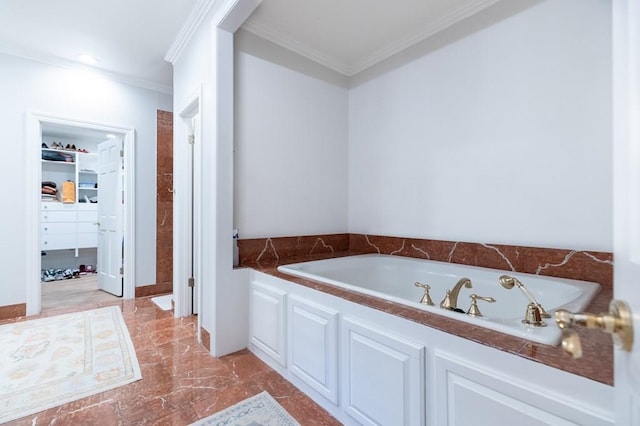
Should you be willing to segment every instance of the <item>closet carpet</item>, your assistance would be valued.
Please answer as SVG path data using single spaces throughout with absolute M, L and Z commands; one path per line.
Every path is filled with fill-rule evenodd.
M 98 289 L 97 280 L 97 274 L 82 275 L 80 278 L 75 278 L 57 281 L 42 282 L 42 310 L 47 311 L 53 309 L 84 305 L 94 303 L 100 303 L 120 300 L 120 298 Z

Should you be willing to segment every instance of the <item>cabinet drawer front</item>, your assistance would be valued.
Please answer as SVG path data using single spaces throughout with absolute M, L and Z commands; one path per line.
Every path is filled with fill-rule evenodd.
M 97 231 L 92 233 L 77 233 L 78 248 L 98 247 L 98 235 Z
M 77 212 L 78 222 L 97 222 L 98 216 L 97 211 L 93 210 L 95 211 L 79 211 Z
M 58 235 L 43 235 L 41 238 L 41 250 L 72 249 L 76 248 L 76 234 L 60 234 Z
M 77 232 L 80 233 L 92 233 L 97 234 L 98 230 L 98 227 L 97 222 L 78 222 L 77 225 Z
M 76 224 L 73 222 L 54 222 L 50 223 L 41 223 L 41 231 L 43 235 L 68 234 L 74 234 L 76 231 Z
M 41 222 L 76 222 L 76 212 L 74 211 L 42 210 L 41 213 Z
M 45 202 L 41 203 L 41 210 L 44 211 L 68 211 L 75 212 L 76 208 L 76 204 L 66 204 L 58 202 L 54 202 L 48 203 Z

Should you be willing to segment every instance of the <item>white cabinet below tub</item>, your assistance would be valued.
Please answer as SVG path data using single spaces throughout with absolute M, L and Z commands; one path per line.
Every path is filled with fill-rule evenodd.
M 260 349 L 272 359 L 282 366 L 286 366 L 285 326 L 286 314 L 285 308 L 286 292 L 275 287 L 256 282 L 252 282 L 250 286 L 250 342 Z
M 444 426 L 464 426 L 472 424 L 478 426 L 508 426 L 512 425 L 525 426 L 600 426 L 610 424 L 606 416 L 600 416 L 582 409 L 579 405 L 574 405 L 561 402 L 560 398 L 567 399 L 567 395 L 554 394 L 554 388 L 543 388 L 538 385 L 524 380 L 520 377 L 462 358 L 458 355 L 437 351 L 435 355 L 435 377 L 437 424 Z
M 431 426 L 492 425 L 526 426 L 555 425 L 613 426 L 613 389 L 609 386 L 419 324 L 415 322 L 302 286 L 256 271 L 252 271 L 250 306 L 250 350 L 329 412 L 345 425 L 427 425 Z
M 424 425 L 424 410 L 422 402 L 424 398 L 424 346 L 384 331 L 377 327 L 352 318 L 345 318 L 342 327 L 342 365 L 344 370 L 342 388 L 342 405 L 346 413 L 352 416 L 358 423 L 366 425 Z
M 338 312 L 326 307 L 296 296 L 290 296 L 287 301 L 288 305 L 288 349 L 289 369 L 297 377 L 321 395 L 333 403 L 338 405 Z

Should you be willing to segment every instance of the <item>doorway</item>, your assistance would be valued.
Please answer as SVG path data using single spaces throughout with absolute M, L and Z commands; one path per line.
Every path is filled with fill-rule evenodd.
M 177 317 L 200 313 L 202 262 L 201 255 L 203 242 L 201 238 L 202 232 L 201 208 L 202 196 L 202 137 L 200 113 L 200 93 L 196 93 L 190 100 L 180 114 L 180 119 L 174 122 L 176 137 L 174 147 L 174 183 L 175 187 L 174 200 L 174 268 L 173 273 L 175 308 L 175 313 Z M 200 315 L 198 321 L 198 337 L 200 332 Z
M 38 314 L 43 308 L 62 307 L 55 302 L 56 293 L 68 300 L 63 301 L 66 305 L 117 300 L 121 297 L 129 299 L 134 297 L 134 276 L 133 257 L 135 240 L 132 229 L 134 215 L 133 190 L 134 162 L 133 155 L 134 129 L 28 114 L 27 119 L 27 134 L 28 210 L 29 216 L 28 250 L 27 315 Z M 43 180 L 54 187 L 54 198 L 44 202 Z M 44 154 L 59 161 L 43 160 Z M 105 212 L 107 204 L 114 206 Z M 47 283 L 56 285 L 50 288 Z

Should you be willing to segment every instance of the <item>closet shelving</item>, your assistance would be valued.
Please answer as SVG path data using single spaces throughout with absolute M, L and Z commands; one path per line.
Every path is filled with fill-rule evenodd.
M 57 200 L 41 200 L 41 251 L 52 250 L 75 249 L 75 255 L 78 256 L 78 249 L 97 247 L 98 226 L 97 213 L 98 190 L 97 181 L 98 155 L 94 153 L 88 153 L 56 149 L 42 148 L 42 182 L 48 181 L 55 182 L 58 193 Z M 75 186 L 75 199 L 73 203 L 62 203 L 62 187 L 64 181 L 73 181 Z M 51 155 L 56 155 L 61 159 L 60 154 L 64 156 L 66 161 L 53 161 L 44 158 Z

